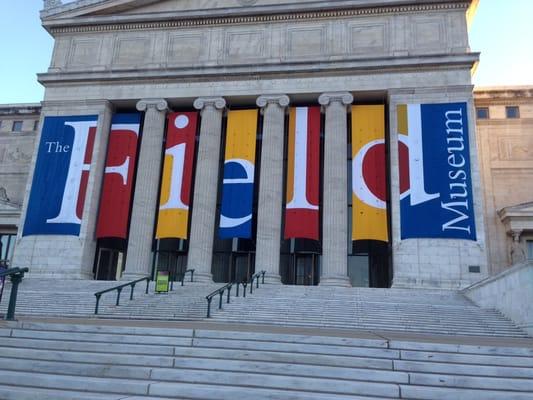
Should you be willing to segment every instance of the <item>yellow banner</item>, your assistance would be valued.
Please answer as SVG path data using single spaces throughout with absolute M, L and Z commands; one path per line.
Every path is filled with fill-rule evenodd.
M 253 166 L 255 162 L 256 138 L 258 111 L 256 108 L 251 110 L 237 110 L 228 112 L 227 123 L 227 129 L 225 153 L 225 161 L 237 159 L 249 161 Z
M 388 228 L 386 202 L 387 198 L 386 161 L 385 128 L 385 110 L 383 105 L 358 105 L 352 107 L 352 218 L 352 240 L 371 240 L 388 241 Z

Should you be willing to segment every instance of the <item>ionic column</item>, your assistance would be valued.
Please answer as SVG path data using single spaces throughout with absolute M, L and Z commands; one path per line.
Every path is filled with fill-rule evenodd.
M 280 260 L 280 250 L 283 186 L 284 125 L 285 115 L 285 109 L 290 103 L 289 97 L 285 95 L 268 95 L 257 98 L 257 105 L 262 108 L 263 118 L 263 126 L 260 173 L 257 229 L 255 271 L 266 270 L 265 282 L 277 283 L 281 281 L 279 272 Z
M 347 255 L 348 251 L 347 244 L 348 231 L 347 210 L 347 165 L 346 161 L 347 147 L 347 106 L 353 102 L 353 96 L 347 92 L 339 92 L 337 93 L 324 93 L 319 98 L 319 102 L 325 109 L 324 179 L 323 192 L 323 240 L 322 273 L 320 285 L 345 286 L 350 286 L 347 270 Z
M 168 107 L 167 102 L 163 99 L 147 99 L 137 102 L 137 110 L 145 113 L 134 195 L 127 252 L 127 256 L 124 279 L 129 280 L 148 275 L 151 271 L 152 261 L 152 249 L 158 194 L 158 189 L 161 165 L 166 112 Z
M 201 124 L 195 181 L 187 268 L 195 270 L 195 279 L 202 281 L 212 281 L 211 267 L 212 263 L 214 233 L 215 227 L 219 160 L 223 113 L 227 102 L 220 97 L 197 98 L 194 103 L 195 108 L 201 110 Z

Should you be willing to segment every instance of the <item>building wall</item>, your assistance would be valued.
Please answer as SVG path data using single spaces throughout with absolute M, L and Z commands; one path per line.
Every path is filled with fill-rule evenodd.
M 116 110 L 133 110 L 140 99 L 160 99 L 172 109 L 191 108 L 195 99 L 207 96 L 222 96 L 229 107 L 254 107 L 259 96 L 287 94 L 292 104 L 317 104 L 320 94 L 331 92 L 349 92 L 359 104 L 386 98 L 390 109 L 389 121 L 391 180 L 392 246 L 395 286 L 461 287 L 477 280 L 487 272 L 481 192 L 474 133 L 475 121 L 472 114 L 471 69 L 479 57 L 469 51 L 466 14 L 471 2 L 451 0 L 437 4 L 433 1 L 357 0 L 344 2 L 258 1 L 246 6 L 249 2 L 222 0 L 207 3 L 183 2 L 162 2 L 142 8 L 111 2 L 84 1 L 46 10 L 42 13 L 43 23 L 56 40 L 50 68 L 38 78 L 46 87 L 42 116 L 98 114 L 100 118 L 83 219 L 79 238 L 37 237 L 19 237 L 17 259 L 18 265 L 34 265 L 33 272 L 83 277 L 90 276 L 95 249 L 94 230 L 110 116 Z M 475 216 L 478 234 L 478 241 L 423 239 L 399 240 L 399 203 L 397 146 L 395 112 L 396 105 L 407 102 L 460 102 L 468 102 Z M 27 205 L 31 185 L 27 184 L 24 204 Z M 469 272 L 472 265 L 479 267 L 481 275 Z
M 494 88 L 477 88 L 475 92 L 475 103 L 477 109 L 488 109 L 488 118 L 477 119 L 477 132 L 480 160 L 483 177 L 485 210 L 491 274 L 496 274 L 506 269 L 512 264 L 510 256 L 511 239 L 498 214 L 499 210 L 533 201 L 533 191 L 529 183 L 533 181 L 533 87 L 496 87 Z M 506 114 L 506 107 L 519 107 L 519 118 L 508 118 Z

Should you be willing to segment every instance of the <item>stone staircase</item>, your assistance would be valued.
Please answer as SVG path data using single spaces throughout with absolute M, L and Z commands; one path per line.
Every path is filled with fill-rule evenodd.
M 383 289 L 288 286 L 275 285 L 262 285 L 246 298 L 232 296 L 230 305 L 224 301 L 223 310 L 218 310 L 218 295 L 212 302 L 212 319 L 217 322 L 255 325 L 262 324 L 281 326 L 333 328 L 337 329 L 382 330 L 435 334 L 513 337 L 527 337 L 526 333 L 519 329 L 510 321 L 494 310 L 479 308 L 459 292 L 446 290 Z M 143 281 L 136 289 L 133 301 L 129 300 L 129 287 L 123 290 L 120 307 L 115 306 L 116 292 L 103 294 L 100 305 L 99 318 L 160 320 L 201 320 L 205 318 L 207 305 L 205 296 L 222 285 L 211 283 L 186 282 L 183 287 L 177 283 L 169 294 L 154 294 L 151 282 L 149 294 L 144 294 L 145 285 Z M 95 292 L 114 286 L 118 282 L 80 281 L 63 281 L 26 279 L 20 286 L 17 307 L 17 316 L 75 317 L 94 318 Z M 0 313 L 4 313 L 8 302 L 9 286 L 0 305 Z
M 123 288 L 119 307 L 115 306 L 117 292 L 103 294 L 100 301 L 98 318 L 115 318 L 192 320 L 205 318 L 206 312 L 206 303 L 205 296 L 222 285 L 213 283 L 209 284 L 187 282 L 182 287 L 178 281 L 174 285 L 174 290 L 164 294 L 154 294 L 154 281 L 149 284 L 149 295 L 145 294 L 146 282 L 136 284 L 133 301 L 129 300 L 130 288 Z M 24 279 L 19 287 L 16 314 L 22 316 L 75 317 L 94 317 L 95 299 L 94 293 L 120 284 L 120 282 L 112 281 L 70 280 L 46 280 Z M 0 315 L 6 312 L 11 285 L 7 284 L 0 307 Z
M 86 320 L 81 323 L 29 321 L 0 322 L 0 398 L 6 400 L 83 400 L 200 399 L 279 399 L 367 400 L 386 399 L 488 400 L 531 400 L 533 391 L 533 344 L 531 339 L 414 336 L 398 338 L 393 335 L 305 328 L 269 327 L 223 325 L 203 322 L 172 322 L 117 320 Z
M 233 300 L 231 304 L 224 304 L 224 310 L 213 312 L 213 320 L 223 322 L 234 322 L 242 324 L 270 324 L 282 326 L 300 326 L 329 328 L 376 330 L 388 330 L 434 334 L 457 335 L 525 337 L 526 333 L 519 329 L 509 320 L 495 310 L 481 309 L 457 291 L 440 290 L 346 288 L 299 286 L 263 285 L 245 299 L 240 298 Z

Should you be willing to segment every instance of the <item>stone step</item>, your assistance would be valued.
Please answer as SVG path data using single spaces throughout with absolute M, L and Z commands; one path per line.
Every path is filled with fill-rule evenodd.
M 107 378 L 98 378 L 83 376 L 77 376 L 54 374 L 49 374 L 30 372 L 14 371 L 4 370 L 0 369 L 0 384 L 16 386 L 36 386 L 41 388 L 91 392 L 112 393 L 142 395 L 147 395 L 149 388 L 153 381 L 146 380 L 142 380 Z
M 123 395 L 102 394 L 91 392 L 93 393 L 86 393 L 74 391 L 47 389 L 32 387 L 20 387 L 0 384 L 0 399 L 5 400 L 117 400 L 124 399 Z
M 513 392 L 505 390 L 498 391 L 498 390 L 473 389 L 449 388 L 408 385 L 400 385 L 400 387 L 402 398 L 418 400 L 503 400 L 531 400 L 532 396 L 531 393 L 525 393 Z

